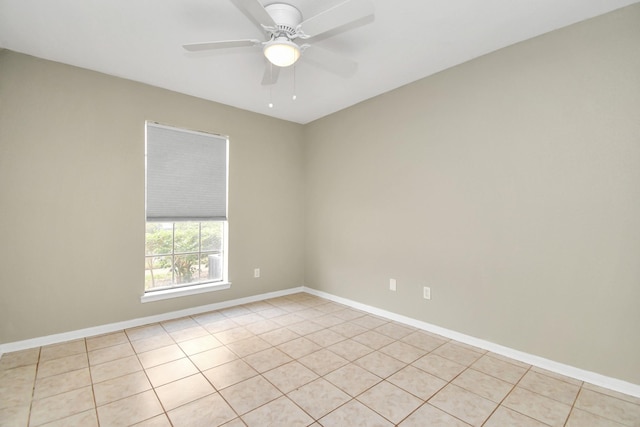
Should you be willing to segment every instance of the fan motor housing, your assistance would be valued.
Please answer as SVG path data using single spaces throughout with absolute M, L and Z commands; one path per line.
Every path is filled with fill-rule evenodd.
M 265 6 L 265 9 L 277 25 L 277 30 L 287 33 L 289 35 L 295 34 L 297 26 L 302 22 L 302 14 L 296 7 L 283 3 L 275 3 Z

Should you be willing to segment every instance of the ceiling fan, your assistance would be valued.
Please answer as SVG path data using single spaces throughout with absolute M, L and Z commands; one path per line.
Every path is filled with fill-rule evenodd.
M 309 43 L 300 44 L 297 40 L 305 40 L 322 35 L 330 35 L 333 30 L 347 29 L 351 26 L 373 18 L 374 12 L 373 5 L 370 0 L 347 0 L 304 20 L 301 13 L 296 7 L 286 3 L 273 3 L 263 6 L 259 0 L 229 0 L 240 10 L 265 34 L 267 40 L 247 39 L 218 41 L 188 44 L 182 45 L 186 50 L 192 52 L 220 49 L 262 46 L 264 55 L 268 61 L 261 84 L 268 85 L 276 83 L 281 68 L 293 65 L 302 56 L 308 61 L 339 75 L 347 77 L 353 74 L 358 66 L 356 62 Z

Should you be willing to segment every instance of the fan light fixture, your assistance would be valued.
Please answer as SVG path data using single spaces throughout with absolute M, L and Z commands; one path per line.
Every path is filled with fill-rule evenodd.
M 301 52 L 299 46 L 289 40 L 285 37 L 278 37 L 266 43 L 263 51 L 266 58 L 274 65 L 281 67 L 287 67 L 292 65 L 299 59 Z

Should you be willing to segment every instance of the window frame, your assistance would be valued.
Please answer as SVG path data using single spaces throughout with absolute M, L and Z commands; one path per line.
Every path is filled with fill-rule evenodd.
M 222 239 L 220 251 L 222 255 L 222 279 L 214 281 L 201 281 L 174 285 L 160 289 L 147 289 L 143 279 L 143 294 L 140 299 L 142 303 L 180 297 L 231 288 L 231 283 L 228 278 L 229 242 L 229 233 L 228 218 L 221 219 L 217 218 L 207 219 L 201 218 L 189 222 L 197 222 L 201 224 L 205 222 L 216 222 L 221 223 L 222 231 Z M 177 218 L 173 220 L 169 219 L 165 221 L 147 220 L 147 203 L 148 197 L 147 190 L 148 178 L 147 174 L 148 168 L 147 162 L 148 158 L 147 152 L 148 148 L 148 131 L 149 125 L 186 133 L 193 133 L 226 140 L 226 152 L 225 167 L 226 179 L 225 206 L 228 211 L 228 200 L 229 150 L 229 138 L 226 136 L 208 132 L 170 126 L 151 121 L 145 121 L 145 231 L 147 223 L 171 222 L 175 231 L 175 223 L 184 221 Z M 172 257 L 176 255 L 175 250 L 175 232 L 172 232 Z M 146 250 L 146 230 L 145 233 L 145 266 L 147 257 Z M 199 253 L 201 253 L 201 247 L 199 247 Z

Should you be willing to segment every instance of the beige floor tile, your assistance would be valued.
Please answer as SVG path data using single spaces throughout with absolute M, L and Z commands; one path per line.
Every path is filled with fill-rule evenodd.
M 425 401 L 427 400 L 446 385 L 446 381 L 425 372 L 412 366 L 407 366 L 394 374 L 387 378 L 387 381 L 411 393 L 417 397 Z
M 451 382 L 453 384 L 465 389 L 499 404 L 513 388 L 513 384 L 511 384 L 476 370 L 469 368 L 462 373 Z
M 353 361 L 362 357 L 374 351 L 374 350 L 356 341 L 348 339 L 328 347 L 329 350 L 338 355 L 349 361 Z
M 341 310 L 338 310 L 332 313 L 335 316 L 347 321 L 352 321 L 356 319 L 364 316 L 368 314 L 364 312 L 354 309 L 349 308 L 345 308 Z
M 580 387 L 533 371 L 528 371 L 518 384 L 518 386 L 569 405 L 573 405 Z
M 565 425 L 567 427 L 581 427 L 585 426 L 594 427 L 621 427 L 625 425 L 608 419 L 582 410 L 577 408 L 574 408 L 571 413 L 567 422 Z
M 216 348 L 222 346 L 222 343 L 214 337 L 210 335 L 207 335 L 185 341 L 179 343 L 180 348 L 188 355 L 192 355 Z
M 319 421 L 323 427 L 343 427 L 347 426 L 352 427 L 393 427 L 393 424 L 375 412 L 356 400 L 353 400 L 333 411 L 321 419 Z
M 392 343 L 394 339 L 387 336 L 371 330 L 356 336 L 352 337 L 352 339 L 373 349 L 377 350 L 383 347 Z
M 136 353 L 141 353 L 150 351 L 156 349 L 174 344 L 175 342 L 168 333 L 165 332 L 161 334 L 159 333 L 151 337 L 145 338 L 139 340 L 131 341 L 131 343 Z
M 362 326 L 368 329 L 373 329 L 389 322 L 389 320 L 385 319 L 375 316 L 368 314 L 354 319 L 350 322 Z
M 166 335 L 167 333 L 163 327 L 159 324 L 152 324 L 128 329 L 124 331 L 128 337 L 130 341 L 140 340 L 152 337 L 158 335 Z
M 219 391 L 224 398 L 239 415 L 242 415 L 283 395 L 278 389 L 261 376 L 254 377 Z
M 231 343 L 249 338 L 254 337 L 254 334 L 245 328 L 236 325 L 236 326 L 230 329 L 227 329 L 220 332 L 214 333 L 214 336 L 221 342 L 226 345 Z
M 632 396 L 618 392 L 598 386 L 588 383 L 584 383 L 583 388 L 602 394 L 609 395 L 607 396 L 614 397 L 640 406 L 640 397 Z
M 484 425 L 484 427 L 501 427 L 505 426 L 522 427 L 546 427 L 547 425 L 503 406 L 500 406 L 491 416 Z
M 237 306 L 235 306 L 222 309 L 219 310 L 220 313 L 227 317 L 232 318 L 245 315 L 251 313 L 251 310 L 241 305 Z
M 281 326 L 275 322 L 267 319 L 262 320 L 262 321 L 250 324 L 245 326 L 247 330 L 256 335 L 259 335 L 271 331 L 281 328 Z
M 292 313 L 288 313 L 283 315 L 282 315 L 269 319 L 282 326 L 289 326 L 298 324 L 307 320 L 302 317 Z
M 174 319 L 162 322 L 161 321 L 161 325 L 166 331 L 170 333 L 191 328 L 199 325 L 193 318 L 189 317 L 181 317 L 183 318 Z
M 146 369 L 186 357 L 186 355 L 177 344 L 170 345 L 146 352 L 138 354 L 138 357 L 143 367 Z
M 328 329 L 323 329 L 316 332 L 306 335 L 306 338 L 323 347 L 327 347 L 345 340 L 346 337 L 338 333 Z
M 156 416 L 135 424 L 132 426 L 137 427 L 172 427 L 171 423 L 165 414 L 160 415 Z
M 286 397 L 283 396 L 242 416 L 242 418 L 248 427 L 279 427 L 283 426 L 292 427 L 305 427 L 313 423 L 313 419 Z
M 245 303 L 245 307 L 253 312 L 257 312 L 258 313 L 265 310 L 273 308 L 274 306 L 267 301 L 258 301 L 246 304 Z
M 278 388 L 283 393 L 288 393 L 318 378 L 318 375 L 301 364 L 296 361 L 293 361 L 263 373 L 263 376 Z
M 271 344 L 261 338 L 257 336 L 252 336 L 252 337 L 231 343 L 227 345 L 227 349 L 228 348 L 240 357 L 244 357 L 249 355 L 266 349 L 271 347 Z
M 174 427 L 214 427 L 219 426 L 237 417 L 236 413 L 231 408 L 218 393 L 214 393 L 179 407 L 168 412 L 169 417 Z
M 201 324 L 208 332 L 215 335 L 216 334 L 238 328 L 241 325 L 239 325 L 231 319 L 223 317 L 215 321 Z
M 374 332 L 375 331 L 382 334 L 394 339 L 395 340 L 399 340 L 409 335 L 416 331 L 415 328 L 407 326 L 394 322 L 390 322 L 374 328 Z
M 426 352 L 413 346 L 400 341 L 396 341 L 386 346 L 381 348 L 379 351 L 386 354 L 407 364 L 412 362 L 425 355 Z
M 76 340 L 53 345 L 43 346 L 40 353 L 40 363 L 68 356 L 87 353 L 86 346 L 84 338 L 79 340 Z
M 446 381 L 450 381 L 467 368 L 465 366 L 458 363 L 431 353 L 411 363 L 413 366 L 438 377 Z
M 101 406 L 97 408 L 99 422 L 101 427 L 118 427 L 135 424 L 154 417 L 163 413 L 163 409 L 154 391 L 150 390 L 145 392 Z
M 233 318 L 234 321 L 240 325 L 247 327 L 249 325 L 265 320 L 265 318 L 260 315 L 259 314 L 254 312 L 251 312 L 246 314 L 234 317 Z
M 470 425 L 427 403 L 419 408 L 399 424 L 400 427 L 469 427 Z M 517 427 L 513 425 L 505 425 L 501 427 Z
M 210 312 L 201 313 L 196 315 L 192 315 L 191 318 L 199 324 L 205 324 L 214 322 L 227 319 L 224 315 L 218 311 L 208 311 Z
M 351 397 L 323 378 L 319 378 L 311 382 L 287 394 L 287 396 L 315 419 L 320 418 L 335 409 L 342 405 L 351 399 Z
M 0 371 L 13 368 L 30 365 L 34 365 L 38 362 L 40 353 L 40 347 L 30 349 L 7 353 L 0 355 Z
M 507 397 L 502 403 L 503 406 L 535 419 L 546 424 L 553 426 L 563 426 L 570 412 L 571 407 L 567 405 L 546 397 L 522 388 L 516 387 Z
M 146 373 L 154 388 L 182 378 L 196 374 L 198 370 L 194 364 L 187 358 L 183 358 L 147 369 Z
M 97 383 L 124 375 L 142 370 L 142 366 L 136 356 L 131 356 L 91 367 L 90 370 L 93 382 Z
M 317 323 L 322 325 L 327 328 L 331 328 L 338 325 L 345 323 L 345 320 L 339 318 L 330 314 L 323 314 L 323 315 L 313 320 Z M 338 332 L 337 330 L 334 332 Z
M 180 379 L 162 386 L 155 389 L 157 395 L 166 411 L 169 411 L 185 404 L 199 399 L 215 392 L 213 387 L 202 374 L 199 373 L 192 376 Z
M 431 334 L 427 332 L 421 331 L 415 331 L 408 335 L 403 337 L 400 341 L 404 342 L 427 352 L 430 352 L 434 350 L 447 342 L 448 340 L 442 337 Z
M 533 371 L 544 375 L 550 377 L 578 386 L 582 386 L 583 382 L 580 380 L 573 378 L 540 368 L 541 367 L 532 366 L 531 369 Z
M 94 408 L 94 402 L 92 388 L 89 386 L 33 401 L 31 410 L 30 421 L 30 425 L 36 426 L 71 416 Z
M 291 357 L 274 347 L 249 355 L 243 359 L 258 372 L 262 373 L 292 361 Z
M 260 312 L 261 316 L 267 319 L 272 319 L 286 314 L 288 313 L 284 310 L 280 308 L 274 306 L 273 308 L 267 309 Z
M 328 329 L 339 334 L 347 338 L 351 338 L 355 336 L 359 335 L 368 331 L 368 329 L 364 327 L 353 322 L 343 322 L 345 323 L 340 323 L 330 327 Z M 334 316 L 331 316 L 332 318 L 342 320 Z
M 459 387 L 450 384 L 445 387 L 429 400 L 430 404 L 465 422 L 474 426 L 480 426 L 491 414 L 497 406 L 497 404 Z
M 34 399 L 40 399 L 62 393 L 91 385 L 91 378 L 88 367 L 77 370 L 36 380 L 33 396 Z
M 308 308 L 298 311 L 296 311 L 295 314 L 309 320 L 313 320 L 324 315 L 325 313 L 321 311 L 314 308 Z
M 490 352 L 485 353 L 485 354 L 492 357 L 509 363 L 526 369 L 527 370 L 531 369 L 533 367 L 532 366 L 526 363 L 511 358 L 503 355 L 491 352 Z
M 99 383 L 93 385 L 96 404 L 101 406 L 111 402 L 143 392 L 151 389 L 151 385 L 143 371 L 139 371 L 112 379 Z
M 87 350 L 91 351 L 120 344 L 127 343 L 129 342 L 127 335 L 122 331 L 101 335 L 90 337 L 86 339 Z
M 386 381 L 382 381 L 357 397 L 359 401 L 386 418 L 396 424 L 405 418 L 416 409 L 423 404 L 422 400 L 394 385 Z
M 346 365 L 348 361 L 326 349 L 322 349 L 298 359 L 298 361 L 316 373 L 321 376 L 325 375 L 334 370 L 342 366 Z
M 263 339 L 268 342 L 273 346 L 277 346 L 300 337 L 299 335 L 290 330 L 285 327 L 274 330 L 258 335 Z
M 97 414 L 95 409 L 91 409 L 59 420 L 54 421 L 50 423 L 43 424 L 42 427 L 75 427 L 79 426 L 84 427 L 98 427 Z
M 636 427 L 640 422 L 640 406 L 623 400 L 583 388 L 580 392 L 578 398 L 575 403 L 575 407 L 585 411 L 625 425 Z
M 192 340 L 198 338 L 210 335 L 210 332 L 202 326 L 196 323 L 195 325 L 184 329 L 175 330 L 168 333 L 175 342 L 180 343 L 184 341 Z
M 476 370 L 480 371 L 512 384 L 517 383 L 524 375 L 527 371 L 527 369 L 494 357 L 491 355 L 487 354 L 478 359 L 471 367 Z
M 229 362 L 239 358 L 231 351 L 224 346 L 220 347 L 190 356 L 190 358 L 200 371 L 204 371 Z
M 303 319 L 301 322 L 287 325 L 286 324 L 287 328 L 300 335 L 303 336 L 309 335 L 320 330 L 324 330 L 324 326 L 314 322 L 310 320 Z
M 36 374 L 36 365 L 26 365 L 0 371 L 0 409 L 17 406 L 28 405 L 31 401 Z
M 297 359 L 312 353 L 321 349 L 319 345 L 310 340 L 306 337 L 300 337 L 286 342 L 276 346 L 276 347 L 291 357 Z
M 351 363 L 332 372 L 325 376 L 325 379 L 353 397 L 358 395 L 382 381 L 382 379 L 361 367 Z
M 0 407 L 0 427 L 18 427 L 27 426 L 28 419 L 29 415 L 30 405 L 26 404 L 27 405 L 15 406 L 9 406 L 4 408 Z
M 344 305 L 333 302 L 326 302 L 325 300 L 325 304 L 320 304 L 315 307 L 317 310 L 321 311 L 326 314 L 336 313 L 334 312 L 344 310 L 345 306 Z
M 88 360 L 86 353 L 72 355 L 38 363 L 37 376 L 38 379 L 46 377 L 60 374 L 88 367 Z
M 221 390 L 257 375 L 259 373 L 242 360 L 235 360 L 230 362 L 205 371 L 203 373 L 211 383 L 215 386 L 217 390 Z
M 246 424 L 239 418 L 235 418 L 235 419 L 229 422 L 222 425 L 222 427 L 246 427 Z
M 353 363 L 382 378 L 385 378 L 393 374 L 406 366 L 406 364 L 392 357 L 377 351 L 366 355 L 361 358 L 354 361 Z
M 93 350 L 88 353 L 89 363 L 91 365 L 96 365 L 123 358 L 134 355 L 135 354 L 132 347 L 130 343 L 125 343 L 119 344 L 112 346 Z
M 479 359 L 483 354 L 469 349 L 453 342 L 448 342 L 434 350 L 432 353 L 456 362 L 462 365 L 469 366 Z

